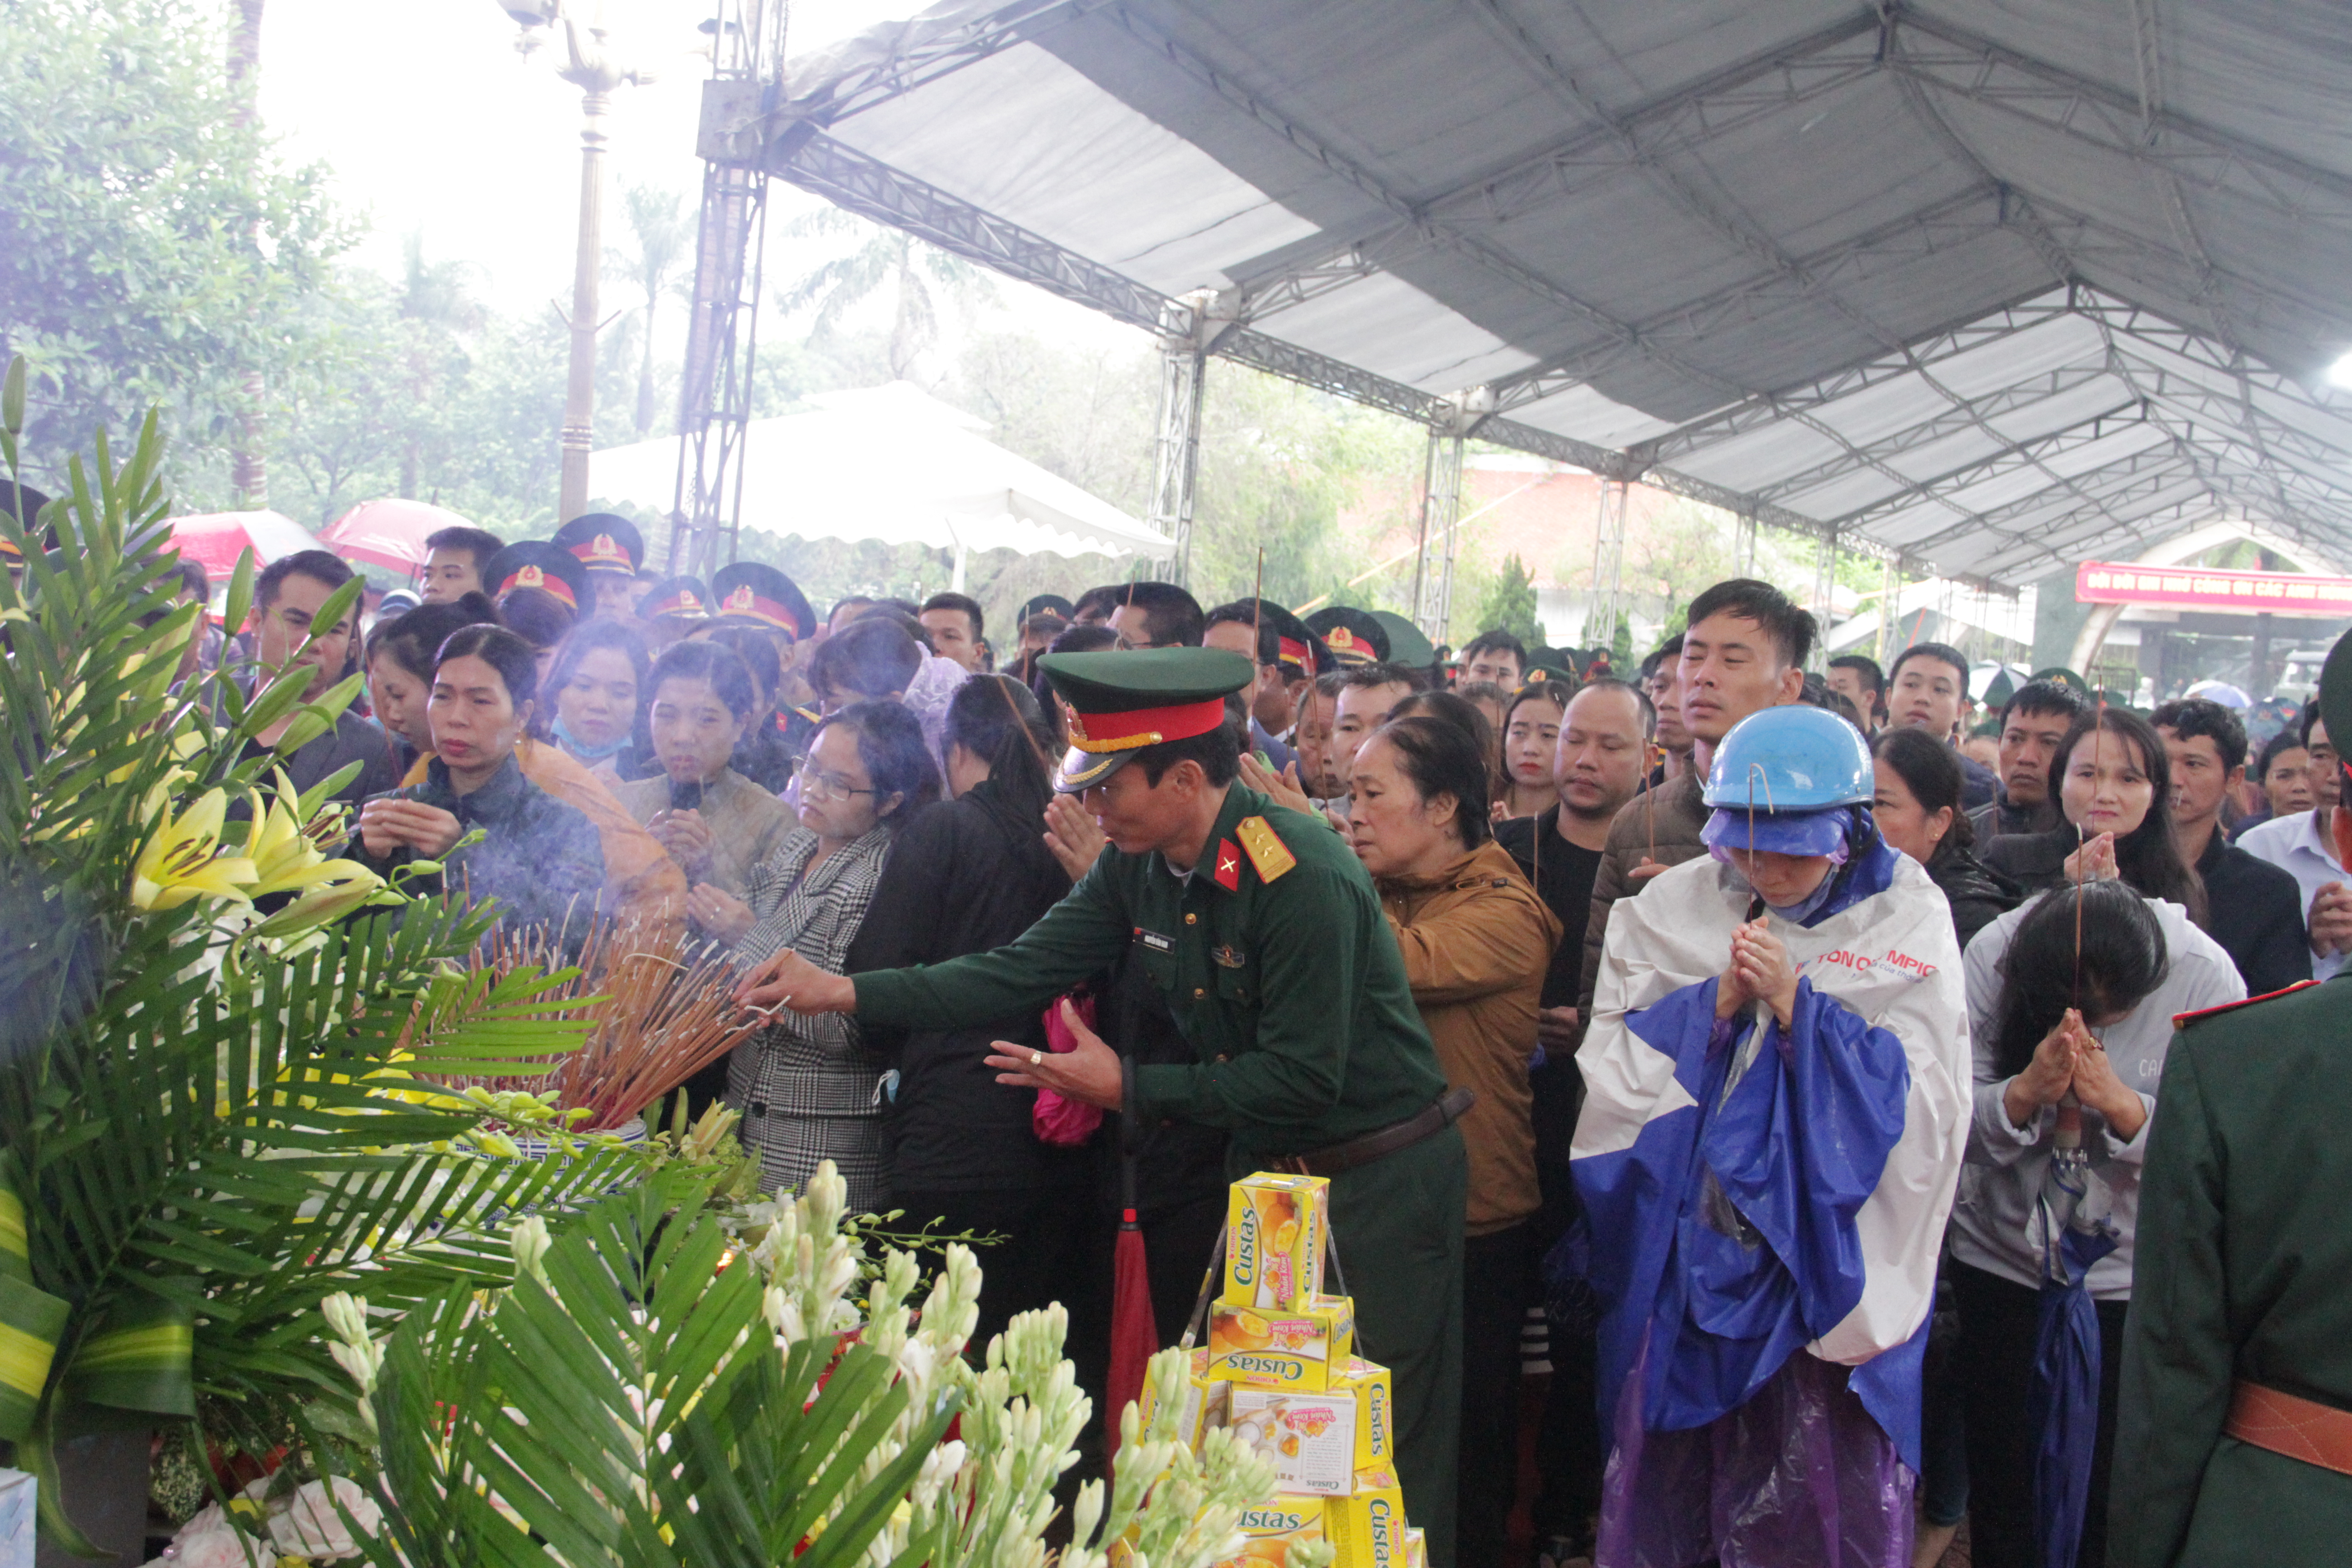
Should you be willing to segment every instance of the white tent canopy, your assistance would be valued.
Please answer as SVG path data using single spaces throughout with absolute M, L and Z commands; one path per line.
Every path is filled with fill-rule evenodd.
M 1150 329 L 1186 299 L 1212 351 L 1447 428 L 1684 494 L 1942 574 L 2018 584 L 2085 556 L 2121 554 L 2217 518 L 2253 521 L 2328 554 L 2352 549 L 2352 399 L 2322 385 L 2326 366 L 2352 342 L 2352 42 L 2340 0 L 1591 0 L 1568 7 L 1516 0 L 953 0 L 790 68 L 791 103 L 766 129 L 769 169 L 846 207 Z
M 741 526 L 778 536 L 920 544 L 956 552 L 956 586 L 961 587 L 967 553 L 1002 548 L 1027 553 L 1165 556 L 1171 542 L 1147 524 L 978 434 L 987 426 L 906 382 L 814 396 L 812 411 L 750 422 L 742 455 Z M 671 437 L 593 453 L 590 493 L 606 502 L 623 501 L 667 514 L 675 498 L 679 448 Z

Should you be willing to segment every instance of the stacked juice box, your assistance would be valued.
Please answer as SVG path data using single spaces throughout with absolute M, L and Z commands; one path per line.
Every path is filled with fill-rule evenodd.
M 1243 1515 L 1243 1552 L 1220 1568 L 1278 1568 L 1292 1540 L 1328 1540 L 1338 1549 L 1333 1568 L 1412 1568 L 1419 1531 L 1408 1530 L 1395 1465 L 1391 1372 L 1354 1354 L 1354 1316 L 1351 1300 L 1320 1291 L 1329 1238 L 1328 1178 L 1261 1173 L 1232 1184 L 1223 1289 L 1211 1310 L 1208 1346 L 1195 1352 L 1187 1391 L 1186 1432 L 1195 1445 L 1210 1426 L 1223 1426 L 1273 1464 L 1277 1495 Z

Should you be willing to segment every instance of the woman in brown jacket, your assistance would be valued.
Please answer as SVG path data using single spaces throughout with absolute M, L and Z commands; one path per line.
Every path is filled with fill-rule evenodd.
M 1460 727 L 1433 717 L 1408 717 L 1390 721 L 1365 742 L 1350 772 L 1349 837 L 1378 887 L 1421 1013 L 1451 1086 L 1474 1089 L 1478 1098 L 1461 1121 L 1471 1165 L 1466 1219 L 1458 1560 L 1461 1568 L 1494 1568 L 1501 1562 L 1515 1478 L 1519 1335 L 1528 1307 L 1536 1300 L 1535 1216 L 1539 1205 L 1528 1074 L 1542 984 L 1561 925 L 1490 833 L 1486 762 L 1475 741 Z

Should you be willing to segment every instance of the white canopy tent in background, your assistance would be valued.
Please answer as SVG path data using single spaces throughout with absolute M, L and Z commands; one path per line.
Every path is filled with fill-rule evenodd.
M 903 381 L 879 387 L 817 395 L 813 411 L 751 421 L 741 459 L 741 527 L 781 537 L 916 543 L 954 551 L 954 588 L 963 589 L 968 555 L 998 548 L 1033 553 L 1168 556 L 1173 547 L 1165 536 L 1119 509 L 981 436 L 987 425 Z M 593 454 L 590 495 L 606 504 L 623 501 L 666 516 L 675 502 L 679 443 L 667 437 Z

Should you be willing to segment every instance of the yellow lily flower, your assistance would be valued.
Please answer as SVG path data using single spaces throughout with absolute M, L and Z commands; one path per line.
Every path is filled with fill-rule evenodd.
M 310 869 L 311 880 L 322 883 L 252 928 L 247 935 L 264 939 L 277 939 L 297 933 L 343 917 L 375 899 L 384 889 L 383 879 L 359 863 L 341 859 L 322 862 Z
M 218 855 L 218 841 L 226 809 L 226 792 L 215 787 L 176 816 L 164 805 L 157 826 L 135 866 L 131 895 L 134 906 L 144 910 L 169 910 L 202 896 L 251 902 L 245 887 L 257 879 L 257 867 L 248 857 Z

